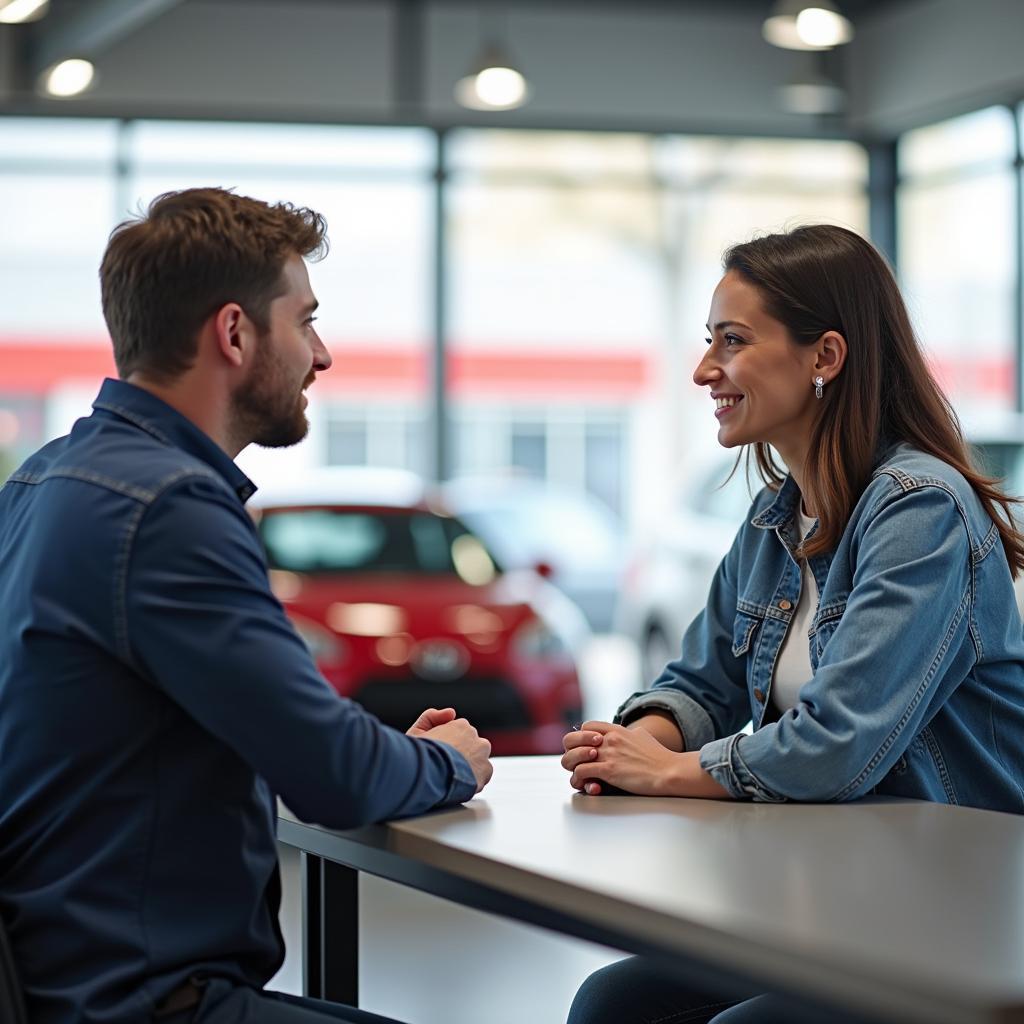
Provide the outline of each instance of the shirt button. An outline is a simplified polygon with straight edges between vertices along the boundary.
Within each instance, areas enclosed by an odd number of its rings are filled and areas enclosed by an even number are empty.
[[[792,604],[788,599],[783,599],[778,602],[778,607],[782,610],[786,611],[792,609]]]
[[[759,688],[755,688],[753,692],[755,699],[760,703],[764,703],[764,692]]]

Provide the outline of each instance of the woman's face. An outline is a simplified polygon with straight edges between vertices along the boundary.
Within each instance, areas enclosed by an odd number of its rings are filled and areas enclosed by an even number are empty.
[[[772,444],[790,467],[802,465],[817,411],[813,382],[818,354],[815,346],[800,346],[791,339],[788,328],[765,312],[758,290],[733,270],[721,279],[713,294],[708,324],[710,346],[692,376],[697,385],[709,387],[719,425],[718,442],[728,448],[759,441]]]

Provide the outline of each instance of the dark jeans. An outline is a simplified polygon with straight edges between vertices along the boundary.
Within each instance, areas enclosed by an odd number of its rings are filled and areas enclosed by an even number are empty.
[[[782,996],[764,995],[738,1002],[700,992],[676,978],[669,972],[640,957],[633,957],[604,967],[587,978],[575,996],[569,1013],[568,1024],[799,1024],[827,1024],[824,1017],[816,1016]]]
[[[334,1021],[342,1021],[351,1024],[399,1024],[394,1020],[341,1004],[267,991],[261,991],[237,985],[224,979],[214,978],[204,984],[204,994],[198,1007],[185,1013],[166,1018],[161,1024],[268,1024],[327,1024]]]

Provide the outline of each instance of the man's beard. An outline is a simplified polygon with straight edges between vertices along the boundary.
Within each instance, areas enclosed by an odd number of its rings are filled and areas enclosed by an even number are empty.
[[[254,362],[245,384],[232,396],[232,416],[235,429],[244,442],[271,448],[287,447],[298,443],[307,435],[309,427],[302,401],[302,392],[297,385],[289,385],[283,366],[269,337],[263,336]],[[313,374],[304,384],[312,383]]]

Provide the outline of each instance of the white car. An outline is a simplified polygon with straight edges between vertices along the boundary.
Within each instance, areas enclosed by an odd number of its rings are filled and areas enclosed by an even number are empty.
[[[679,655],[682,634],[705,604],[715,571],[731,544],[754,496],[763,485],[753,470],[748,489],[744,461],[723,487],[736,456],[724,452],[695,472],[672,515],[647,542],[639,545],[628,568],[616,612],[616,629],[634,640],[639,649],[640,687],[647,688],[661,672],[665,664]],[[1024,615],[1024,573],[1014,582],[1018,608]],[[1012,477],[1007,483],[1013,491]]]
[[[682,633],[705,604],[714,573],[731,544],[760,483],[754,476],[748,489],[743,463],[729,479],[735,455],[723,451],[694,471],[690,482],[680,494],[674,511],[647,540],[638,545],[626,572],[616,611],[616,630],[633,639],[639,648],[640,686],[647,688],[660,673],[666,663],[678,656]]]
[[[609,631],[625,565],[626,552],[621,525],[610,509],[593,496],[541,481],[519,476],[467,476],[446,482],[439,491],[446,506],[483,540],[505,567],[538,569],[579,607],[594,632]]]

